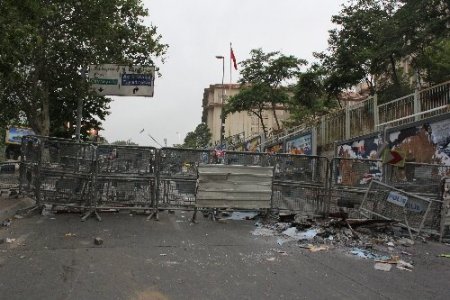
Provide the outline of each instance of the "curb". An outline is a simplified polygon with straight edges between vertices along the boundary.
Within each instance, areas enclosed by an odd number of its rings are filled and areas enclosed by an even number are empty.
[[[8,198],[10,199],[0,199],[0,221],[2,221],[6,219],[11,218],[15,215],[18,210],[33,206],[35,203],[34,199],[28,198],[22,198],[14,199]]]

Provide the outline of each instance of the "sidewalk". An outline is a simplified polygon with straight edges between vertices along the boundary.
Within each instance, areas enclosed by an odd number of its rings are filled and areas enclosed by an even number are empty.
[[[33,199],[26,197],[21,197],[17,198],[11,197],[4,196],[0,197],[0,222],[8,218],[12,218],[15,215],[18,210],[26,208],[31,206],[35,204],[35,202]]]

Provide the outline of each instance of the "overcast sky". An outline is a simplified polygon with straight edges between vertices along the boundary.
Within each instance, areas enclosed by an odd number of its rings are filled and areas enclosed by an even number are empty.
[[[279,51],[286,55],[292,55],[312,61],[312,52],[325,50],[327,46],[328,30],[332,28],[331,17],[340,11],[343,0],[193,0],[143,0],[145,7],[149,9],[150,16],[146,22],[157,26],[164,43],[170,44],[165,64],[159,65],[162,77],[155,80],[155,92],[153,98],[122,97],[113,97],[110,114],[104,123],[104,130],[100,132],[110,142],[130,139],[138,144],[159,147],[148,135],[163,145],[166,138],[168,146],[182,142],[188,131],[193,131],[201,121],[203,90],[211,84],[222,83],[222,61],[215,58],[216,54],[225,56],[225,84],[230,82],[229,59],[229,43],[233,43],[233,49],[238,62],[247,59],[252,49],[261,48],[266,52]],[[240,77],[237,70],[232,73],[233,83]]]

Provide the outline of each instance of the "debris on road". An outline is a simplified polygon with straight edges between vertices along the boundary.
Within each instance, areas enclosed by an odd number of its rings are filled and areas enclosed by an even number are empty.
[[[15,243],[16,239],[14,238],[7,238],[5,239],[6,243],[10,244]]]
[[[11,219],[7,219],[3,221],[1,225],[3,226],[1,227],[10,227],[11,225]]]
[[[67,233],[66,232],[65,237],[76,237],[77,235],[73,233]]]
[[[392,267],[392,265],[387,263],[375,263],[374,268],[377,270],[386,271],[390,271]]]
[[[439,255],[437,256],[439,257],[450,258],[450,254],[441,254]]]
[[[96,237],[94,240],[95,245],[102,245],[103,243],[103,239],[99,238],[101,237]]]

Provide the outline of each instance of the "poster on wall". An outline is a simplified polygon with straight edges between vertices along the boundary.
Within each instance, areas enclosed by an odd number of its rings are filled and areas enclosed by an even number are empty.
[[[279,153],[283,153],[283,143],[279,143],[279,144],[272,145],[265,148],[265,152],[268,153],[275,154]]]
[[[5,141],[6,144],[16,144],[20,145],[22,141],[22,137],[25,136],[31,135],[35,135],[34,131],[30,128],[29,128],[10,126],[6,132]]]
[[[378,160],[378,152],[382,142],[382,137],[379,135],[375,135],[346,142],[337,147],[337,157],[342,158],[341,160],[336,160],[337,165],[335,167],[334,171],[335,173],[333,177],[335,181],[334,183],[352,187],[368,185],[372,179],[381,180],[382,176],[383,165],[381,161]],[[353,159],[367,159],[372,161],[362,161],[355,165]]]
[[[292,139],[286,141],[286,153],[293,154],[297,154],[312,155],[312,134],[310,133],[308,134],[296,137]]]
[[[395,131],[389,132],[387,139],[391,150],[395,150],[404,151],[406,162],[411,162],[431,164],[437,164],[446,166],[450,166],[450,119],[443,120],[431,123],[425,122],[416,126],[410,127]]]
[[[244,151],[251,152],[260,152],[260,149],[259,149],[261,141],[261,138],[258,136],[246,142],[245,141],[244,147]]]
[[[380,147],[382,143],[382,138],[379,134],[361,139],[358,139],[339,145],[337,151],[337,156],[341,158],[348,158],[369,159],[378,159],[377,154]]]

